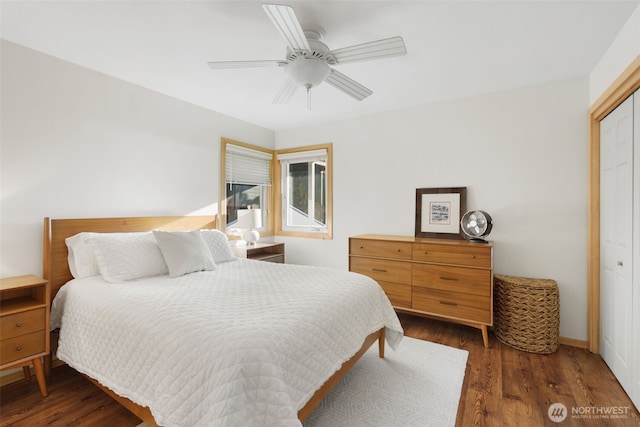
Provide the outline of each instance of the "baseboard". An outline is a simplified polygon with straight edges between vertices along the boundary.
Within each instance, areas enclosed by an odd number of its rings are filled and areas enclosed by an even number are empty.
[[[0,387],[25,379],[23,368],[19,367],[14,369],[3,371],[0,377]]]
[[[558,340],[559,343],[565,345],[581,348],[588,349],[589,345],[588,341],[584,340],[579,340],[577,339],[564,337],[560,336]]]

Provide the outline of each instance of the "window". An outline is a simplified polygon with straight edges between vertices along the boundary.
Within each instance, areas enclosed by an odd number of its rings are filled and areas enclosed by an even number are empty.
[[[267,216],[270,209],[271,163],[272,165],[273,154],[270,150],[251,145],[229,140],[222,138],[222,150],[224,180],[224,190],[225,198],[220,210],[223,215],[226,228],[234,228],[237,222],[237,209],[261,209],[263,228],[259,231],[264,231],[268,223]]]
[[[222,167],[220,213],[223,230],[237,227],[237,211],[243,208],[261,209],[263,227],[258,230],[264,235],[274,234],[292,236],[332,239],[332,144],[327,144],[276,151],[265,148],[222,138],[221,147],[221,159]]]
[[[277,220],[277,234],[324,238],[330,239],[332,235],[332,221],[331,208],[332,204],[331,151],[331,144],[326,145],[279,151],[277,152],[278,168],[277,191],[278,197],[276,211],[279,216]]]

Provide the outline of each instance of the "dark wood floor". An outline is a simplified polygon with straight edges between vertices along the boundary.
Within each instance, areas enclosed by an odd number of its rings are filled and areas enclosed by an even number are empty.
[[[503,345],[491,335],[491,348],[485,349],[482,345],[481,332],[476,329],[413,316],[400,315],[406,335],[468,350],[469,356],[462,392],[456,426],[520,427],[561,426],[615,427],[640,426],[640,415],[600,357],[578,348],[563,346],[556,353],[549,355],[537,355],[519,351]],[[141,422],[88,381],[68,367],[62,366],[54,369],[48,380],[50,396],[44,399],[40,397],[35,379],[28,383],[23,381],[7,385],[0,390],[0,425],[20,427],[59,426],[85,426],[132,427]],[[626,418],[575,418],[571,413],[574,409],[585,415],[586,411],[605,411],[615,408]],[[553,423],[547,416],[549,405],[560,402],[568,409],[569,415],[562,423]]]

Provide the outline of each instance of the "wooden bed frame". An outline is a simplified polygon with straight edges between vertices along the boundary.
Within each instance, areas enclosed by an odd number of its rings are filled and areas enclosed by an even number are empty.
[[[51,301],[65,283],[73,278],[70,272],[67,259],[68,255],[65,239],[81,232],[124,232],[147,231],[155,229],[161,229],[167,231],[188,231],[198,229],[217,229],[218,216],[162,216],[156,217],[89,218],[81,219],[44,219],[43,266],[43,274],[45,279],[49,280],[51,288]],[[298,413],[298,417],[301,422],[305,420],[323,399],[369,348],[374,342],[378,340],[379,357],[383,358],[385,337],[384,327],[366,337],[360,350],[325,382]],[[118,395],[92,378],[86,377],[121,404],[131,412],[151,426],[157,426],[149,408],[140,406],[128,399]],[[50,357],[45,363],[47,371],[52,367]]]

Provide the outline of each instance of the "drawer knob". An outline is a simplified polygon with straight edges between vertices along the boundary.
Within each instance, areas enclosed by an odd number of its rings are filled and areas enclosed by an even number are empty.
[[[364,246],[360,246],[360,249],[364,249]]]
[[[22,326],[21,322],[17,322],[15,326],[18,328],[20,328]]]
[[[22,349],[22,347],[21,346],[17,346],[16,349],[16,351],[21,351]]]
[[[386,269],[382,269],[374,268],[371,270],[375,272],[379,272],[384,273],[388,271]]]

